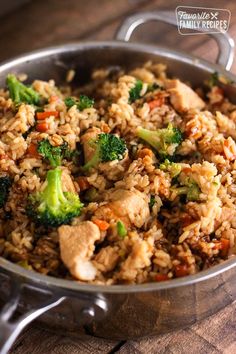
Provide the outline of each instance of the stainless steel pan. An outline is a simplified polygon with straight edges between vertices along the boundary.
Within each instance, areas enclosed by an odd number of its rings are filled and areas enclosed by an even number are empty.
[[[105,338],[122,339],[128,339],[151,335],[156,335],[189,326],[202,319],[213,314],[236,299],[236,259],[232,259],[210,269],[195,275],[164,282],[139,285],[100,286],[81,284],[74,282],[42,275],[24,269],[0,257],[0,298],[6,303],[0,314],[0,349],[2,354],[7,352],[18,335],[26,325],[37,318],[44,325],[57,331],[78,336],[88,334]],[[229,73],[224,69],[230,70],[233,58],[233,40],[226,34],[218,34],[214,35],[219,47],[218,64],[212,64],[188,54],[174,50],[161,47],[142,44],[126,43],[135,28],[143,22],[151,20],[159,20],[172,24],[176,24],[172,13],[165,12],[138,14],[128,18],[117,33],[117,37],[119,41],[74,43],[30,53],[7,62],[0,66],[0,86],[4,85],[7,72],[27,72],[30,81],[36,78],[47,80],[52,77],[57,82],[62,83],[68,69],[74,68],[79,73],[75,80],[77,84],[87,79],[91,70],[96,67],[113,66],[119,65],[127,68],[149,60],[166,63],[170,74],[189,81],[194,85],[200,85],[212,72],[216,71],[236,82],[235,76]],[[16,313],[21,313],[17,318]]]

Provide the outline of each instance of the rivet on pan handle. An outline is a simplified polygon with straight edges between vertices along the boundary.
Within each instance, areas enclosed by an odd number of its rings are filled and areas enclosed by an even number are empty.
[[[148,12],[138,13],[131,16],[125,19],[118,30],[116,34],[116,40],[130,41],[129,40],[134,30],[142,24],[147,22],[156,20],[173,25],[177,27],[177,22],[176,17],[174,11],[158,11],[154,12]],[[232,37],[227,33],[209,33],[208,35],[212,37],[217,43],[219,49],[217,58],[216,62],[227,70],[230,70],[233,62],[234,56],[234,41]]]

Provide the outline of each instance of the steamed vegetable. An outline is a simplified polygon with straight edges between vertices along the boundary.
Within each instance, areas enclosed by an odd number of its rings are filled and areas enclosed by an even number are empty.
[[[93,107],[94,103],[94,100],[84,95],[80,95],[79,100],[76,99],[72,97],[67,97],[64,101],[67,107],[70,108],[75,105],[79,111],[85,110],[84,109]]]
[[[12,74],[8,74],[6,82],[10,97],[15,104],[19,104],[23,102],[26,103],[34,105],[38,105],[40,100],[40,96],[39,95],[35,90],[30,87],[25,85],[18,80],[17,80],[16,76]]]
[[[141,80],[137,80],[134,87],[130,89],[129,94],[129,103],[132,103],[141,97],[140,95],[143,87],[143,84]]]
[[[29,217],[35,222],[42,225],[47,226],[56,227],[62,224],[66,224],[70,222],[72,218],[81,214],[81,210],[83,206],[77,194],[70,192],[63,192],[62,187],[61,174],[62,172],[60,168],[55,168],[57,169],[47,171],[47,186],[42,192],[38,192],[29,196],[28,203],[26,208],[26,212]]]
[[[125,153],[127,148],[124,140],[120,138],[113,134],[106,133],[102,133],[98,135],[98,139],[96,141],[92,140],[91,141],[91,146],[94,146],[94,154],[93,156],[83,167],[84,170],[88,170],[93,167],[95,167],[101,162],[106,162],[115,160],[119,160],[123,159]]]
[[[141,127],[137,127],[137,136],[145,141],[153,147],[158,153],[162,158],[164,158],[168,156],[173,156],[178,145],[181,143],[182,139],[182,135],[181,131],[177,128],[173,127],[172,124],[168,124],[167,128],[159,129],[155,131],[148,130]]]
[[[70,156],[72,152],[71,151],[68,147],[68,143],[66,142],[65,142],[61,145],[56,147],[51,145],[48,139],[42,139],[38,144],[37,151],[47,160],[48,160],[52,167],[56,167],[61,165],[63,158],[66,158]]]

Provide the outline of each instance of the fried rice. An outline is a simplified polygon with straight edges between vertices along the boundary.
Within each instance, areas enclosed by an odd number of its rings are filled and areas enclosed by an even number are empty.
[[[7,88],[0,91],[0,177],[9,176],[12,182],[5,205],[0,208],[0,256],[31,270],[57,277],[98,284],[121,284],[157,282],[194,274],[224,261],[235,254],[236,219],[236,106],[229,102],[221,88],[215,84],[194,90],[186,83],[167,77],[165,65],[149,62],[129,72],[100,69],[93,73],[89,84],[75,89],[74,83],[58,88],[53,80],[47,82],[35,80],[31,86],[41,97],[43,104],[40,109],[48,113],[43,120],[37,121],[37,107],[23,102],[15,106]],[[81,214],[73,218],[66,224],[51,228],[34,222],[26,212],[29,196],[45,189],[47,172],[51,169],[50,163],[37,151],[38,143],[46,138],[51,145],[57,147],[66,142],[72,152],[78,152],[76,160],[64,158],[61,164],[63,191],[76,193],[84,204]],[[88,143],[90,137],[96,138],[103,133],[116,135],[125,141],[127,149],[122,159],[103,162],[86,171],[82,167],[93,151]],[[166,128],[170,124],[181,131],[182,139],[178,145],[172,146],[174,152],[165,158],[150,144],[139,137],[136,130],[140,127],[153,131]],[[79,98],[81,94],[91,97],[96,101],[93,106],[81,110],[75,105],[68,107],[65,102],[65,97]],[[132,102],[129,97],[137,82],[141,82],[140,92]],[[195,198],[189,196],[189,181],[195,185],[198,192]],[[174,176],[170,167],[178,167],[178,174]],[[73,80],[74,74],[69,73],[68,78]]]

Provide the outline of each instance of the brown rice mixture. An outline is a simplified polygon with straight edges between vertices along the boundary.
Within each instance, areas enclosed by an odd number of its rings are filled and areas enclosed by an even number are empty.
[[[29,269],[52,276],[99,284],[124,284],[162,281],[195,273],[222,262],[235,253],[236,223],[236,106],[229,102],[217,85],[195,91],[186,84],[176,79],[167,78],[165,65],[149,63],[130,72],[113,72],[101,69],[94,72],[90,84],[73,91],[69,86],[58,89],[53,79],[47,82],[37,80],[32,83],[32,88],[40,95],[41,103],[40,111],[49,112],[40,116],[38,107],[22,102],[16,106],[7,89],[0,90],[0,177],[10,177],[11,183],[6,200],[0,211],[0,256]],[[47,139],[51,146],[59,147],[66,143],[75,158],[64,157],[61,163],[63,191],[78,195],[83,205],[80,215],[57,227],[50,227],[35,223],[25,210],[30,196],[46,189],[46,173],[53,168],[38,150],[38,143]],[[112,134],[123,139],[126,145],[126,151],[120,158],[100,163],[86,171],[83,167],[94,154],[96,138],[103,134]],[[180,142],[161,141],[168,152],[164,154],[137,135],[140,127],[153,131],[175,127],[182,135]],[[94,105],[83,109],[75,105],[66,105],[65,98],[71,97],[79,99],[82,94],[94,99]]]

